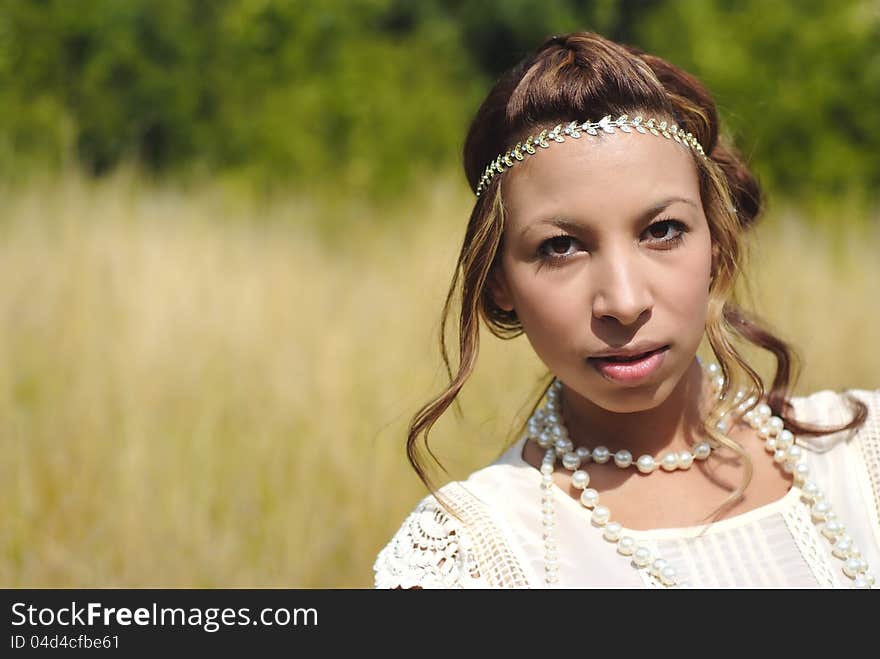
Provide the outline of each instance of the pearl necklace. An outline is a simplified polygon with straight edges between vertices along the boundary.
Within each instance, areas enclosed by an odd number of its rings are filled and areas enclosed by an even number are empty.
[[[598,464],[607,463],[611,457],[610,450],[601,445],[591,450],[585,447],[574,448],[561,417],[560,396],[562,384],[557,378],[548,390],[546,404],[535,412],[527,423],[528,439],[533,439],[546,451],[541,467],[542,513],[542,534],[545,552],[545,581],[549,588],[559,583],[557,547],[554,534],[555,512],[552,490],[555,486],[552,476],[558,457],[562,458],[563,465],[571,474],[571,485],[582,492],[579,503],[591,511],[591,523],[602,530],[604,539],[615,544],[619,554],[632,558],[631,564],[637,569],[646,569],[666,587],[687,587],[686,582],[680,582],[675,569],[662,557],[653,555],[650,549],[637,543],[632,537],[624,535],[622,524],[611,520],[611,513],[607,506],[599,504],[599,492],[589,487],[589,474],[581,466],[591,459]],[[876,580],[868,571],[868,565],[817,484],[809,478],[809,469],[791,431],[785,429],[783,419],[774,415],[766,403],[755,405],[757,399],[739,391],[734,400],[739,402],[736,410],[765,443],[765,448],[801,488],[803,500],[811,508],[811,517],[832,545],[832,554],[843,562],[842,571],[851,579],[853,588],[872,588]],[[642,473],[649,474],[661,468],[665,471],[690,468],[695,460],[706,460],[713,449],[708,442],[699,442],[692,451],[668,452],[660,460],[648,455],[641,456],[634,464]],[[718,397],[724,382],[717,364],[709,364],[706,369],[712,378],[713,391]],[[633,465],[632,452],[620,449],[614,455],[614,465],[624,469]],[[729,420],[723,417],[716,424],[722,433],[729,428]]]

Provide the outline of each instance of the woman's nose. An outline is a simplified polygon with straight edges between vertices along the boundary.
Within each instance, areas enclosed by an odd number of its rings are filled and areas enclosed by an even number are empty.
[[[598,319],[613,318],[623,325],[630,325],[638,321],[645,312],[651,309],[653,301],[646,274],[640,265],[637,256],[628,257],[619,253],[598,264],[591,273],[596,284],[592,304],[593,316]]]

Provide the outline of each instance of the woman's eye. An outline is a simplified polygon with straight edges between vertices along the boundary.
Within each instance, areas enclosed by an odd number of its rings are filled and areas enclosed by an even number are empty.
[[[570,236],[561,235],[549,239],[543,242],[539,248],[539,254],[549,260],[559,260],[569,257],[573,252],[569,251],[574,247],[576,240]]]
[[[661,220],[651,225],[647,228],[646,232],[653,242],[665,243],[674,242],[680,240],[687,229],[682,222],[675,220]]]

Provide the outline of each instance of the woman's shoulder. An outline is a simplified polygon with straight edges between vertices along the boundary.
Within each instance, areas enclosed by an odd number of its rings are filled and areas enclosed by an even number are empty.
[[[434,494],[430,494],[421,499],[404,520],[391,539],[379,553],[374,564],[374,584],[376,588],[439,588],[478,587],[482,585],[474,551],[472,536],[465,522],[448,508],[450,501],[455,502],[462,498],[456,483],[449,483],[438,490],[439,498]]]
[[[867,441],[880,442],[880,389],[857,389],[853,388],[839,391],[824,389],[790,399],[793,409],[795,419],[800,422],[822,426],[837,427],[846,425],[854,419],[860,407],[864,407],[867,413],[864,423],[854,429],[846,429],[817,436],[804,436],[798,438],[798,442],[818,451],[826,450],[842,441],[848,441],[858,437]]]
[[[795,415],[799,421],[824,425],[835,425],[848,422],[852,418],[859,401],[867,408],[869,418],[877,416],[880,412],[880,389],[858,389],[852,388],[839,391],[824,389],[800,396],[795,396],[790,399],[795,411]]]
[[[374,584],[376,588],[475,588],[524,586],[526,581],[508,548],[506,540],[499,531],[492,511],[475,491],[475,485],[485,473],[484,468],[474,473],[466,480],[447,483],[435,493],[423,497],[406,517],[391,539],[379,553],[374,563]]]

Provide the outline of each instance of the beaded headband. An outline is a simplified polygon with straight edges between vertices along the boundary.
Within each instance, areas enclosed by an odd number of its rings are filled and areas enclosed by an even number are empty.
[[[625,113],[614,121],[609,114],[596,123],[586,121],[580,124],[574,120],[564,126],[560,124],[549,130],[543,130],[536,136],[531,136],[508,151],[500,155],[486,167],[476,191],[477,198],[496,174],[500,173],[513,166],[515,162],[524,160],[526,155],[534,155],[537,151],[536,147],[548,148],[551,140],[558,142],[565,142],[564,134],[576,139],[581,137],[582,131],[590,135],[598,135],[600,130],[606,133],[615,133],[615,128],[630,134],[634,130],[643,134],[649,133],[674,140],[698,152],[702,157],[706,158],[703,148],[692,134],[674,124],[669,124],[665,121],[658,121],[652,118],[646,120],[641,116],[636,116],[630,121]]]

